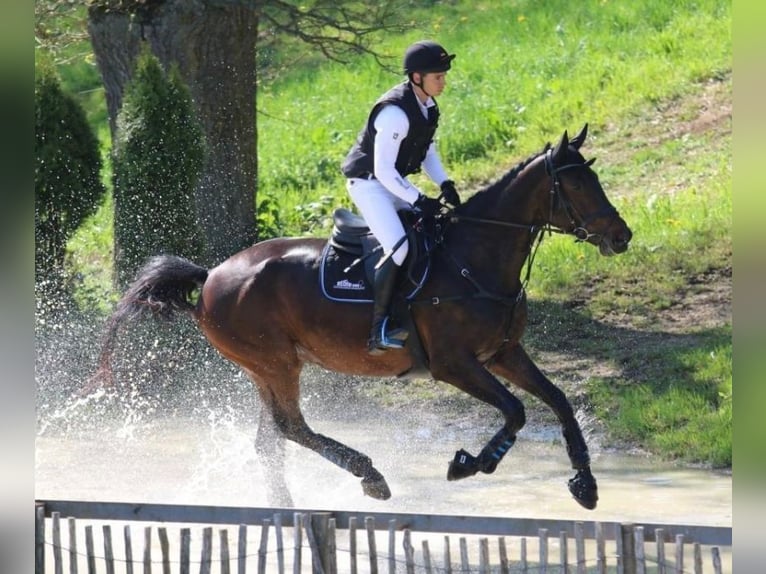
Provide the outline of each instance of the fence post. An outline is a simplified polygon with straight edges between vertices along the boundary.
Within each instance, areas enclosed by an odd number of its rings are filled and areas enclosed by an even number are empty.
[[[375,521],[374,517],[368,516],[365,519],[365,525],[368,541],[368,547],[370,566],[370,574],[378,574],[377,555],[375,529]]]
[[[85,540],[87,560],[87,570],[89,574],[96,574],[96,565],[93,532],[93,526],[88,524],[85,528]],[[148,570],[145,564],[145,574],[151,574],[151,567],[150,564]]]
[[[489,548],[489,543],[487,538],[485,536],[479,540],[479,570],[480,574],[490,574]]]
[[[451,560],[450,541],[449,536],[444,535],[444,569],[447,574],[452,574]]]
[[[106,566],[106,574],[115,574],[115,569],[111,531],[111,526],[107,524],[102,526],[104,550],[104,555]],[[167,573],[169,574],[169,567]]]
[[[293,568],[293,574],[300,574],[302,563],[302,539],[303,515],[296,511],[293,515],[293,541],[294,545]],[[245,574],[244,572],[239,574]]]
[[[714,572],[716,574],[722,574],[722,566],[719,548],[715,546],[711,548],[712,559]]]
[[[190,574],[190,568],[191,556],[190,552],[191,542],[191,529],[187,527],[185,528],[181,528],[180,533],[180,539],[179,562],[180,560],[179,570],[180,574]]]
[[[284,574],[285,570],[283,537],[282,522],[282,517],[280,513],[274,513],[274,523],[276,539],[278,572],[280,574]]]
[[[702,574],[703,570],[702,565],[702,555],[701,546],[699,542],[695,542],[693,546],[694,552],[694,574]]]
[[[605,539],[603,531],[603,526],[599,521],[594,524],[595,531],[597,554],[597,572],[600,574],[606,574],[607,570],[605,547]]]
[[[683,574],[684,570],[684,534],[676,534],[676,564],[675,569],[678,574]]]
[[[221,574],[230,574],[230,556],[228,535],[228,531],[225,527],[219,530],[219,550]]]
[[[548,556],[548,537],[547,535],[548,531],[544,528],[538,529],[539,543],[539,570],[540,574],[546,574],[547,570]]]
[[[664,529],[658,527],[655,531],[655,535],[657,555],[657,574],[665,574],[666,563],[665,560],[664,535]]]
[[[520,563],[521,573],[525,574],[528,572],[527,549],[527,541],[526,537],[522,537],[520,541]]]
[[[467,539],[464,537],[459,537],[459,544],[461,560],[461,572],[466,573],[470,573],[470,564],[468,555],[467,544]]]
[[[407,574],[415,574],[414,549],[411,540],[411,532],[409,528],[406,528],[403,532],[403,545],[405,557],[406,569]]]
[[[35,574],[44,574],[45,570],[45,508],[43,503],[35,502]]]
[[[504,537],[500,536],[498,539],[498,546],[500,565],[499,564],[500,574],[510,574],[508,557],[507,550]]]
[[[328,553],[330,561],[329,568],[330,572],[333,574],[337,573],[337,557],[336,534],[336,518],[330,517],[328,524]]]
[[[637,574],[636,559],[635,536],[635,526],[631,523],[624,523],[620,525],[620,535],[622,539],[622,556],[623,572],[626,574]]]
[[[566,531],[561,531],[559,539],[560,549],[560,560],[561,570],[562,574],[568,574],[569,571],[568,566],[568,539]]]
[[[576,570],[577,574],[586,574],[585,536],[584,535],[584,523],[579,521],[574,524],[575,545],[576,551],[576,562],[577,566]]]
[[[396,533],[396,519],[390,519],[388,531],[389,535],[388,548],[388,556],[389,574],[395,574],[396,570],[396,545],[395,541]]]
[[[126,574],[133,574],[133,561],[132,540],[132,536],[131,529],[130,525],[125,525],[123,531],[124,544],[125,556],[125,566]]]
[[[238,574],[246,574],[247,552],[247,525],[241,523],[238,528],[237,562],[237,568]]]
[[[267,570],[267,554],[269,534],[269,530],[271,523],[271,519],[263,519],[261,527],[261,534],[260,543],[258,551],[258,570],[259,574],[265,574]]]
[[[433,574],[433,570],[431,562],[430,550],[428,540],[422,540],[422,548],[424,565],[424,569],[427,574]]]
[[[618,574],[624,574],[623,553],[624,555],[623,546],[623,539],[621,531],[621,524],[615,524],[614,538],[615,542],[616,570]]]
[[[68,517],[69,547],[70,574],[77,574],[78,570],[78,558],[77,547],[76,524],[74,517]],[[132,574],[131,570],[128,574]]]
[[[352,515],[349,519],[348,533],[349,541],[350,565],[349,563],[350,571],[349,569],[350,574],[357,574],[357,517]]]
[[[212,538],[213,528],[209,526],[202,528],[202,545],[200,563],[200,574],[210,574],[212,565]]]
[[[52,524],[52,538],[54,569],[54,574],[63,574],[63,566],[62,549],[60,529],[60,512],[51,512]]]
[[[308,522],[309,532],[314,540],[316,547],[316,551],[312,553],[312,563],[315,572],[320,571],[326,574],[335,574],[333,567],[335,563],[334,550],[334,540],[330,540],[331,536],[330,531],[330,513],[312,513]]]
[[[163,574],[170,574],[169,540],[166,527],[158,527],[158,535],[159,539],[162,558],[162,570]]]
[[[637,563],[636,574],[645,574],[646,570],[644,530],[644,526],[637,526],[635,530],[636,560]]]

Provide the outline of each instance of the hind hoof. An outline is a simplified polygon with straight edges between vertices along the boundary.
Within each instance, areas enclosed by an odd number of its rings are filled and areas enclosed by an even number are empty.
[[[362,486],[364,494],[373,498],[380,500],[388,500],[391,496],[391,492],[384,477],[379,473],[376,470],[375,473],[362,479]]]
[[[568,487],[571,493],[577,502],[586,509],[591,510],[596,508],[598,499],[597,488],[597,482],[588,468],[579,470],[573,478],[569,480]]]

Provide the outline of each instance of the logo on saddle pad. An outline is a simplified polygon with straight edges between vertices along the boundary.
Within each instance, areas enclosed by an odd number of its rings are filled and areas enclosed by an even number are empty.
[[[366,288],[365,281],[361,280],[354,282],[350,281],[347,279],[342,279],[337,281],[333,285],[333,289],[344,290],[363,290]]]
[[[372,279],[374,275],[374,268],[380,257],[380,244],[370,233],[365,221],[359,216],[342,208],[335,211],[333,233],[326,244],[320,261],[319,278],[320,287],[324,296],[332,301],[354,303],[373,303]],[[404,219],[405,228],[409,230],[410,247],[407,262],[402,272],[409,278],[408,285],[405,289],[405,299],[414,296],[420,289],[428,276],[430,259],[426,256],[417,257],[417,253],[427,253],[429,239],[423,235],[416,235],[412,229],[412,222]],[[402,212],[401,217],[412,217],[411,212]]]

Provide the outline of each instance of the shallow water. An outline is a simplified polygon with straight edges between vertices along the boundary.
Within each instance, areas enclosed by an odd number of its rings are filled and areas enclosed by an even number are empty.
[[[361,418],[353,423],[330,420],[309,421],[315,429],[369,455],[391,486],[392,498],[383,502],[364,496],[359,480],[312,452],[288,443],[287,470],[289,485],[296,507],[370,511],[555,518],[569,520],[658,522],[729,526],[732,522],[732,480],[730,474],[675,466],[646,457],[592,451],[592,469],[599,483],[600,502],[595,512],[582,509],[571,497],[565,483],[573,475],[562,444],[523,433],[493,475],[480,475],[456,482],[446,481],[447,464],[457,449],[464,447],[475,455],[493,429],[464,429],[441,426],[430,419],[420,420],[411,413],[390,418]],[[251,446],[256,427],[217,420],[196,421],[188,418],[168,418],[147,423],[109,427],[96,432],[58,434],[49,432],[36,437],[35,498],[242,506],[268,506],[263,480],[265,469]]]

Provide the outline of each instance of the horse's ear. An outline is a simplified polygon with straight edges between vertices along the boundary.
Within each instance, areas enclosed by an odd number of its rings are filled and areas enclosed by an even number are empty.
[[[580,132],[573,138],[569,142],[574,148],[579,150],[586,138],[588,129],[588,124],[586,123]]]
[[[558,159],[559,164],[564,161],[566,157],[569,144],[568,134],[566,130],[563,135],[561,139],[553,151],[552,156],[555,163]]]

